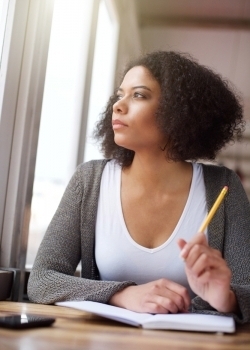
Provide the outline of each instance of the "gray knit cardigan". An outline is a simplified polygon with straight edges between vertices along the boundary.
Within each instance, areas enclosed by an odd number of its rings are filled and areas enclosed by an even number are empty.
[[[75,173],[69,183],[41,244],[31,272],[28,284],[28,297],[33,302],[47,304],[52,304],[59,301],[74,300],[87,300],[107,303],[113,294],[127,286],[136,284],[132,281],[117,282],[109,281],[100,281],[94,255],[95,235],[95,227],[100,184],[103,168],[108,160],[94,160],[78,166]],[[250,322],[250,206],[245,192],[237,175],[232,171],[224,167],[203,164],[203,169],[206,192],[207,208],[210,209],[223,186],[227,185],[230,189],[227,195],[208,228],[208,237],[210,246],[221,251],[232,272],[232,279],[231,288],[235,292],[240,308],[240,315],[233,315],[238,323]],[[217,314],[217,312],[206,302],[197,296],[192,301],[190,312]],[[74,273],[80,260],[82,265],[81,277],[75,277]]]

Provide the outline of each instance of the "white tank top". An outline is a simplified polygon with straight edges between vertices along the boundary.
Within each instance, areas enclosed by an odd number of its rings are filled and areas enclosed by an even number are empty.
[[[204,182],[202,168],[201,164],[193,163],[193,174],[191,186],[188,198],[182,214],[173,232],[166,242],[156,248],[150,249],[138,244],[133,240],[128,231],[125,223],[122,210],[120,194],[121,182],[121,167],[114,160],[107,162],[102,175],[99,199],[96,225],[95,250],[95,257],[101,280],[112,281],[133,281],[138,284],[141,284],[162,278],[168,279],[180,284],[189,290],[191,297],[194,295],[189,287],[186,276],[183,262],[179,256],[180,250],[177,244],[177,239],[182,238],[189,241],[194,234],[196,234],[207,213]]]

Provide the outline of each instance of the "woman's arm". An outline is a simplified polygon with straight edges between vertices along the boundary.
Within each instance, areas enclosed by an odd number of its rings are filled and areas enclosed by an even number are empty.
[[[227,178],[221,185],[228,185],[229,191],[224,202],[223,211],[221,207],[222,215],[214,219],[211,223],[210,234],[209,239],[215,249],[211,249],[209,254],[202,257],[209,260],[205,261],[213,269],[204,270],[204,286],[208,287],[205,294],[198,290],[198,296],[192,300],[192,308],[193,312],[208,313],[228,313],[233,315],[238,323],[250,322],[250,217],[250,207],[246,194],[238,177],[234,172],[227,170]],[[217,180],[214,179],[215,186],[218,186],[220,175],[216,173]],[[198,245],[196,253],[199,255],[198,251],[202,252],[204,248]],[[206,285],[206,277],[212,282]],[[184,248],[185,243],[181,243],[180,248]],[[216,273],[219,280],[216,283]],[[224,232],[220,233],[219,226]],[[224,221],[220,227],[220,220]],[[186,258],[185,249],[184,251],[184,258]],[[198,264],[196,267],[198,272],[199,267]],[[189,263],[194,266],[190,259]],[[209,286],[211,286],[211,290],[209,293]],[[221,250],[216,252],[216,249]],[[187,268],[191,267],[188,264]]]
[[[57,210],[50,224],[38,251],[30,276],[28,284],[28,293],[29,299],[33,302],[48,304],[66,300],[91,300],[106,303],[114,293],[130,285],[135,284],[132,282],[108,282],[96,280],[92,280],[92,261],[88,261],[88,269],[87,274],[91,277],[88,279],[81,278],[73,276],[76,268],[82,257],[82,252],[93,258],[94,251],[88,244],[84,247],[88,237],[84,237],[82,233],[82,228],[84,225],[91,226],[89,222],[82,222],[82,211],[88,211],[86,216],[91,222],[95,222],[95,213],[91,212],[88,204],[90,195],[89,190],[92,194],[92,188],[86,190],[86,186],[94,186],[94,180],[97,173],[99,173],[98,177],[96,181],[100,180],[102,169],[96,167],[91,163],[79,166],[68,185]],[[98,186],[96,186],[96,192],[99,192]],[[94,235],[94,232],[89,232],[89,235]]]
[[[236,315],[238,322],[250,322],[250,238],[250,204],[239,177],[232,171],[229,185],[231,190],[228,194],[228,196],[225,208],[225,231],[223,255],[232,273],[231,285],[231,289],[234,293],[236,297],[239,309],[239,313]]]

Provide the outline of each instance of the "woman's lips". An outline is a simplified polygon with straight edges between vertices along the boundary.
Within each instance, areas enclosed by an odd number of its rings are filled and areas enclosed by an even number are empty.
[[[116,119],[112,121],[112,125],[114,130],[117,129],[125,127],[127,127],[127,125],[118,119]]]

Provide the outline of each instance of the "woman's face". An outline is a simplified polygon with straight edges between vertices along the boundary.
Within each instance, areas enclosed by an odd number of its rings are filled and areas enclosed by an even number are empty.
[[[156,124],[156,119],[155,115],[158,108],[161,92],[159,83],[155,80],[147,69],[142,66],[136,66],[127,72],[117,92],[117,101],[113,106],[112,124],[114,132],[115,141],[118,145],[136,152],[144,150],[149,150],[152,152],[161,152],[160,147],[163,147],[166,142],[166,140]]]

